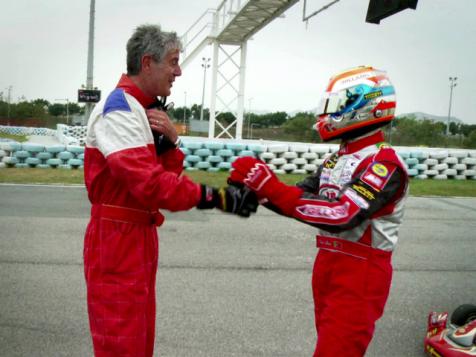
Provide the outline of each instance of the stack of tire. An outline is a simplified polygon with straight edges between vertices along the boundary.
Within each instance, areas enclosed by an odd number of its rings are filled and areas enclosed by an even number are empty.
[[[37,144],[10,142],[2,142],[0,145],[0,152],[3,156],[1,160],[5,167],[25,168],[29,167],[38,168],[51,168],[74,169],[83,169],[84,147],[71,145],[67,146],[61,145],[46,146]]]
[[[185,153],[184,166],[186,170],[203,170],[211,172],[230,170],[232,162],[238,157],[249,156],[262,159],[276,173],[309,174],[316,171],[317,167],[330,155],[338,149],[338,145],[271,142],[262,143],[260,142],[201,140],[189,138],[184,140],[181,149]],[[410,177],[421,179],[456,179],[461,180],[476,179],[476,150],[437,149],[421,148],[397,147],[397,152],[407,166]],[[11,141],[0,141],[0,167],[13,167],[22,168],[27,167],[48,168],[83,169],[84,147],[73,145],[60,145],[46,146],[28,143],[19,143]]]
[[[267,151],[262,153],[260,157],[275,173],[282,174],[290,173],[297,174],[308,174],[316,171],[317,167],[322,164],[325,159],[333,152],[337,149],[337,145],[309,145],[292,143],[294,144],[281,143],[283,144],[270,144],[267,149]]]
[[[215,141],[207,141],[203,142],[199,141],[185,141],[182,145],[181,149],[185,155],[184,167],[187,171],[204,170],[211,172],[226,171],[230,170],[232,162],[238,157],[242,157],[246,156],[257,157],[266,150],[265,146],[257,144],[247,144],[240,142],[231,142],[227,143]]]
[[[87,131],[87,126],[74,126],[58,125],[58,129],[56,130],[60,130],[62,131],[64,135],[75,139],[78,141],[79,145],[84,146],[85,144],[86,135]]]
[[[0,124],[0,132],[9,133],[7,134],[16,135],[22,135],[20,136],[27,135],[50,136],[54,136],[56,132],[57,131],[47,128],[28,127],[12,126],[1,126]]]
[[[452,179],[464,180],[469,179],[476,179],[476,152],[467,150],[453,150],[429,149],[427,150],[416,150],[408,152],[398,152],[400,156],[404,159],[410,176],[421,179],[437,179],[441,180]]]

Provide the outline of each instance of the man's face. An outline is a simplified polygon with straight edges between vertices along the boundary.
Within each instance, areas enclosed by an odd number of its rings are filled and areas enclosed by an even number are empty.
[[[179,65],[179,50],[170,50],[163,60],[159,63],[153,60],[152,58],[144,64],[144,72],[146,75],[146,90],[148,95],[155,97],[159,96],[163,97],[171,95],[171,90],[172,84],[175,80],[175,78],[181,75],[181,69]]]

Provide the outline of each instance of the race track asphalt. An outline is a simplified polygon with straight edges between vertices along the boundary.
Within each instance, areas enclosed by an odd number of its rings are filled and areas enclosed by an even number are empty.
[[[228,357],[237,356],[290,357],[311,356],[315,340],[312,297],[310,283],[313,260],[316,252],[313,228],[277,215],[261,207],[257,215],[247,220],[213,211],[197,211],[166,213],[167,221],[160,229],[160,264],[158,276],[158,309],[156,339],[156,357]],[[83,234],[88,221],[89,205],[84,187],[0,185],[0,356],[63,356],[74,357],[93,356],[88,327],[82,260]],[[476,198],[409,198],[398,246],[393,259],[395,269],[392,289],[384,317],[378,322],[374,338],[366,356],[373,357],[405,357],[424,356],[422,347],[429,310],[451,311],[461,303],[476,303]]]

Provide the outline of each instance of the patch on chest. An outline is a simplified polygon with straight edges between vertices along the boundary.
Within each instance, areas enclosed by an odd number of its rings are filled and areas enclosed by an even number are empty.
[[[360,156],[353,154],[355,155],[350,155],[341,157],[336,164],[330,175],[330,183],[334,184],[340,187],[344,186],[346,184],[351,180],[352,176],[358,165],[361,160]]]

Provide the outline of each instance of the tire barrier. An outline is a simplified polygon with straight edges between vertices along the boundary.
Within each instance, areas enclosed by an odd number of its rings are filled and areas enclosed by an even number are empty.
[[[185,155],[184,164],[184,169],[188,171],[204,170],[212,172],[221,171],[229,171],[233,162],[239,157],[248,156],[260,158],[276,173],[310,174],[316,171],[317,167],[323,163],[325,159],[338,150],[338,144],[312,144],[263,141],[236,141],[188,137],[184,137],[180,148]],[[435,179],[476,180],[476,150],[431,148],[409,147],[395,147],[396,151],[407,167],[410,177],[421,179]],[[82,169],[84,164],[84,147],[73,142],[47,146],[29,143],[20,143],[3,138],[0,142],[0,168],[16,167],[21,168],[29,167],[69,169]],[[63,125],[58,125],[58,129],[67,134],[85,135],[85,127],[70,127]],[[46,128],[44,133],[51,133]]]
[[[420,179],[436,179],[438,180],[453,179],[461,180],[468,179],[476,180],[476,159],[475,161],[476,150],[452,149],[412,148],[396,148],[397,152],[404,161],[407,167],[410,176]],[[402,155],[404,149],[410,156]]]
[[[13,135],[17,135],[26,136],[30,135],[51,136],[55,136],[56,134],[56,130],[45,128],[28,127],[10,126],[4,126],[0,125],[0,132],[1,132]]]
[[[50,168],[77,169],[82,169],[84,162],[84,147],[73,145],[57,145],[47,146],[29,143],[20,143],[12,141],[2,141],[0,144],[0,168],[23,168],[34,167],[43,169]]]
[[[84,145],[87,130],[87,126],[69,126],[62,124],[58,124],[55,136],[59,142],[65,145],[75,145],[79,146],[80,145]]]

